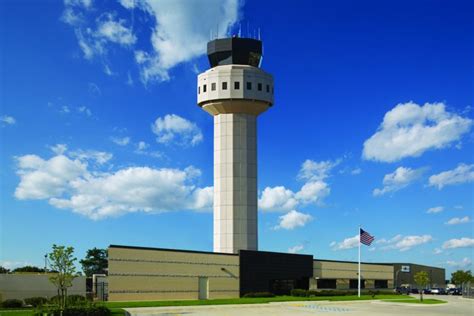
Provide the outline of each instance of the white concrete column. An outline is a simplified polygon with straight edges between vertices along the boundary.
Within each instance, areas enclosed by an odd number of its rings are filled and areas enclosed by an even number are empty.
[[[256,134],[256,116],[251,114],[230,113],[214,115],[214,252],[237,253],[239,249],[257,250],[257,157]]]

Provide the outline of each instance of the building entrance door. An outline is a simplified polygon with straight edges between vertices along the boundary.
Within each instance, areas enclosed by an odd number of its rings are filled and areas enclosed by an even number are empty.
[[[209,297],[209,281],[207,277],[199,277],[199,299],[202,300],[207,300]]]

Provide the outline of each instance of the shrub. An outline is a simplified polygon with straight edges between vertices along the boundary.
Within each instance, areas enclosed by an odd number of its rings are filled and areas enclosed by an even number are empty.
[[[8,299],[2,302],[2,307],[7,308],[21,308],[23,305],[23,301],[18,299]]]
[[[24,301],[26,305],[30,305],[34,307],[42,306],[48,302],[48,299],[44,297],[33,297],[29,298],[25,298]]]
[[[242,297],[249,298],[256,298],[269,297],[273,297],[276,295],[270,292],[249,292],[251,293],[247,293]]]
[[[67,306],[71,306],[82,305],[86,303],[87,301],[85,297],[81,295],[70,295],[68,296],[67,297]],[[59,304],[59,296],[54,296],[50,298],[49,303],[57,305]]]
[[[307,297],[308,295],[308,291],[303,289],[292,289],[291,292],[291,296],[303,297]]]
[[[107,307],[100,305],[86,305],[82,306],[68,307],[61,311],[59,307],[56,306],[52,307],[52,306],[41,308],[36,311],[34,315],[42,315],[46,314],[49,316],[107,316],[111,315],[111,311]]]

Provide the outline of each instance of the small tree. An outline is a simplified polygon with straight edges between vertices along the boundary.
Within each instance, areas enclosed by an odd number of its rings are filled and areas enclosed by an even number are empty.
[[[10,270],[6,268],[5,268],[2,266],[0,266],[0,274],[6,274],[10,272]]]
[[[421,288],[419,292],[420,294],[420,300],[422,303],[423,299],[423,291],[429,283],[430,281],[428,274],[426,271],[419,271],[421,272],[417,272],[414,276],[414,279],[415,281],[418,285]]]
[[[58,290],[59,306],[62,310],[66,307],[67,297],[67,289],[72,286],[72,282],[76,275],[76,268],[74,263],[77,259],[73,256],[74,248],[72,247],[67,247],[63,246],[53,245],[53,251],[49,254],[49,258],[52,270],[58,271],[48,279],[56,286]]]
[[[465,271],[463,270],[457,270],[451,274],[451,282],[456,285],[459,286],[467,282],[473,281],[474,279],[470,270]]]
[[[108,265],[107,250],[103,249],[94,248],[88,250],[84,259],[80,260],[81,266],[82,264],[82,269],[85,275],[90,277],[94,274],[106,274]]]

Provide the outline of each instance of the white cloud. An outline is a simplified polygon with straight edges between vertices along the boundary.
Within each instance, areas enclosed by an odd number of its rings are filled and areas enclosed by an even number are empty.
[[[72,151],[68,154],[73,158],[76,158],[82,161],[94,161],[98,164],[101,165],[106,163],[113,158],[113,154],[107,152],[103,152],[94,150],[77,150],[76,151]]]
[[[467,216],[460,218],[461,217],[456,217],[452,218],[445,223],[447,225],[454,225],[463,224],[471,222],[471,220],[469,216]]]
[[[124,46],[129,46],[134,44],[137,39],[130,29],[125,26],[126,21],[123,19],[117,20],[119,21],[114,21],[112,15],[107,15],[106,20],[99,23],[95,36],[103,38],[111,42]]]
[[[424,168],[417,169],[413,169],[405,167],[399,167],[392,173],[384,175],[383,184],[383,188],[379,189],[377,188],[373,190],[373,196],[379,196],[388,193],[392,192],[392,193],[404,188],[414,181],[418,179],[422,174],[424,172]]]
[[[135,3],[140,0],[119,0],[120,4],[127,9],[133,9],[135,7]]]
[[[145,143],[147,142],[141,141],[137,144],[137,149],[138,151],[142,151],[148,149],[149,145],[150,144]]]
[[[444,207],[442,206],[436,206],[438,207],[433,207],[428,209],[427,212],[428,213],[430,214],[435,213],[439,213],[443,211],[444,211]]]
[[[462,261],[458,261],[448,260],[446,263],[447,265],[455,267],[464,268],[465,268],[471,265],[472,263],[471,259],[470,259],[466,257],[461,260]]]
[[[105,172],[98,170],[90,170],[94,165],[87,164],[90,159],[97,162],[96,167],[109,160],[108,156],[96,151],[77,151],[68,153],[76,159],[62,155],[57,155],[47,161],[35,155],[26,155],[17,158],[18,164],[17,173],[20,177],[20,182],[16,188],[15,195],[17,199],[41,199],[48,200],[51,205],[63,209],[69,209],[77,213],[95,220],[136,212],[156,213],[181,210],[207,211],[212,208],[213,194],[212,187],[199,188],[195,184],[195,180],[201,176],[200,170],[193,167],[188,167],[183,170],[162,168],[158,169],[146,167],[130,167],[111,172]]]
[[[327,183],[320,181],[316,181],[314,182],[307,182],[301,187],[300,191],[295,194],[296,199],[303,204],[314,203],[319,202],[330,193],[330,189]]]
[[[12,125],[16,123],[16,122],[15,118],[11,116],[3,115],[4,116],[0,116],[0,121],[2,124],[3,125]]]
[[[138,51],[143,58],[137,61],[141,69],[141,77],[144,82],[169,80],[168,70],[183,62],[190,61],[206,52],[206,44],[209,40],[210,30],[219,30],[219,37],[225,37],[232,25],[237,22],[239,16],[240,0],[208,0],[205,5],[198,1],[177,0],[173,1],[159,0],[144,0],[142,6],[155,20],[155,25],[151,39],[153,50],[149,53]]]
[[[468,118],[464,118],[454,113],[446,111],[444,103],[426,103],[422,106],[412,102],[399,104],[385,114],[383,121],[377,132],[364,142],[363,155],[363,159],[387,162],[392,162],[400,160],[406,157],[417,157],[423,154],[427,150],[444,148],[460,140],[462,135],[469,131],[473,122]]]
[[[65,144],[57,144],[49,148],[57,155],[63,155],[67,150],[67,145]]]
[[[296,245],[292,247],[291,246],[288,250],[288,253],[293,253],[291,254],[297,253],[303,250],[304,248],[304,246],[302,245]]]
[[[294,198],[294,192],[282,186],[272,187],[267,187],[263,190],[258,203],[260,209],[267,211],[284,211],[293,209],[299,202]]]
[[[147,42],[151,48],[147,51],[135,49],[134,53],[136,61],[140,69],[140,75],[142,82],[146,83],[170,80],[169,70],[181,63],[190,61],[206,53],[206,44],[209,39],[210,31],[218,29],[219,37],[227,36],[231,27],[238,21],[240,7],[243,1],[237,0],[207,0],[204,6],[201,1],[173,0],[118,0],[125,9],[134,10],[133,14],[128,15],[126,19],[118,17],[109,13],[102,13],[98,10],[91,10],[92,4],[86,6],[76,1],[66,1],[61,20],[74,28],[79,46],[83,52],[85,58],[90,60],[96,57],[108,55],[109,44],[116,44],[122,47],[131,48],[139,41]],[[145,32],[135,34],[130,26],[137,22],[146,23],[142,25],[142,29],[151,29],[151,35]],[[137,34],[146,34],[147,38],[138,39]]]
[[[359,236],[358,234],[353,237],[347,238],[340,242],[336,242],[334,241],[330,243],[330,247],[331,246],[333,250],[343,250],[350,249],[358,247],[359,241]]]
[[[474,239],[465,237],[458,239],[451,239],[445,242],[444,243],[442,247],[444,249],[448,249],[465,248],[474,247]]]
[[[111,137],[112,142],[120,146],[124,146],[128,145],[130,141],[130,137]]]
[[[433,254],[437,255],[443,253],[443,251],[439,248],[435,248],[433,252]]]
[[[358,175],[362,173],[362,169],[360,168],[356,168],[355,170],[354,168],[351,172],[352,175]]]
[[[319,162],[308,159],[304,161],[299,172],[298,177],[300,179],[308,181],[318,181],[323,180],[329,177],[331,170],[341,162],[341,159],[334,161],[329,160],[325,161],[321,161]]]
[[[330,187],[324,180],[330,176],[331,170],[340,163],[340,159],[335,161],[324,161],[318,162],[307,159],[302,165],[298,174],[298,179],[305,181],[299,191],[295,192],[282,186],[271,187],[267,187],[263,190],[259,199],[259,208],[263,211],[288,211],[293,209],[297,206],[303,206],[309,204],[317,204],[322,203],[323,199],[330,194]]]
[[[295,210],[293,210],[284,215],[279,217],[280,221],[278,225],[273,228],[277,229],[281,229],[292,230],[298,227],[302,227],[304,226],[314,218],[311,215],[307,214],[301,213]]]
[[[199,127],[194,123],[175,114],[169,114],[162,117],[158,117],[151,127],[153,132],[157,137],[156,139],[158,143],[163,143],[165,144],[174,143],[185,146],[195,146],[203,140],[203,136]]]
[[[62,106],[60,112],[63,113],[70,113],[70,108],[67,106]]]
[[[77,108],[78,112],[82,113],[89,117],[92,116],[92,113],[90,109],[84,106],[81,106]]]
[[[388,240],[384,239],[375,242],[379,244],[383,244],[386,245],[379,248],[382,250],[391,250],[395,249],[403,252],[409,250],[414,247],[431,242],[433,239],[431,235],[423,235],[419,236],[415,235],[409,236],[404,236],[399,234]]]
[[[461,163],[455,169],[442,172],[438,174],[429,177],[429,186],[434,186],[441,190],[445,186],[473,182],[474,180],[474,164],[468,165]]]
[[[149,144],[143,141],[139,141],[136,145],[136,149],[135,149],[134,153],[142,155],[150,156],[156,158],[160,158],[164,155],[161,152],[157,151],[150,151],[147,149],[151,146]]]
[[[38,156],[34,155],[26,155],[17,158],[18,166],[17,174],[20,176],[20,182],[15,191],[15,197],[22,200],[29,199],[45,199],[63,194],[68,188],[69,183],[86,172],[86,165],[78,160],[72,160],[63,155],[58,155],[48,160],[44,160]]]

